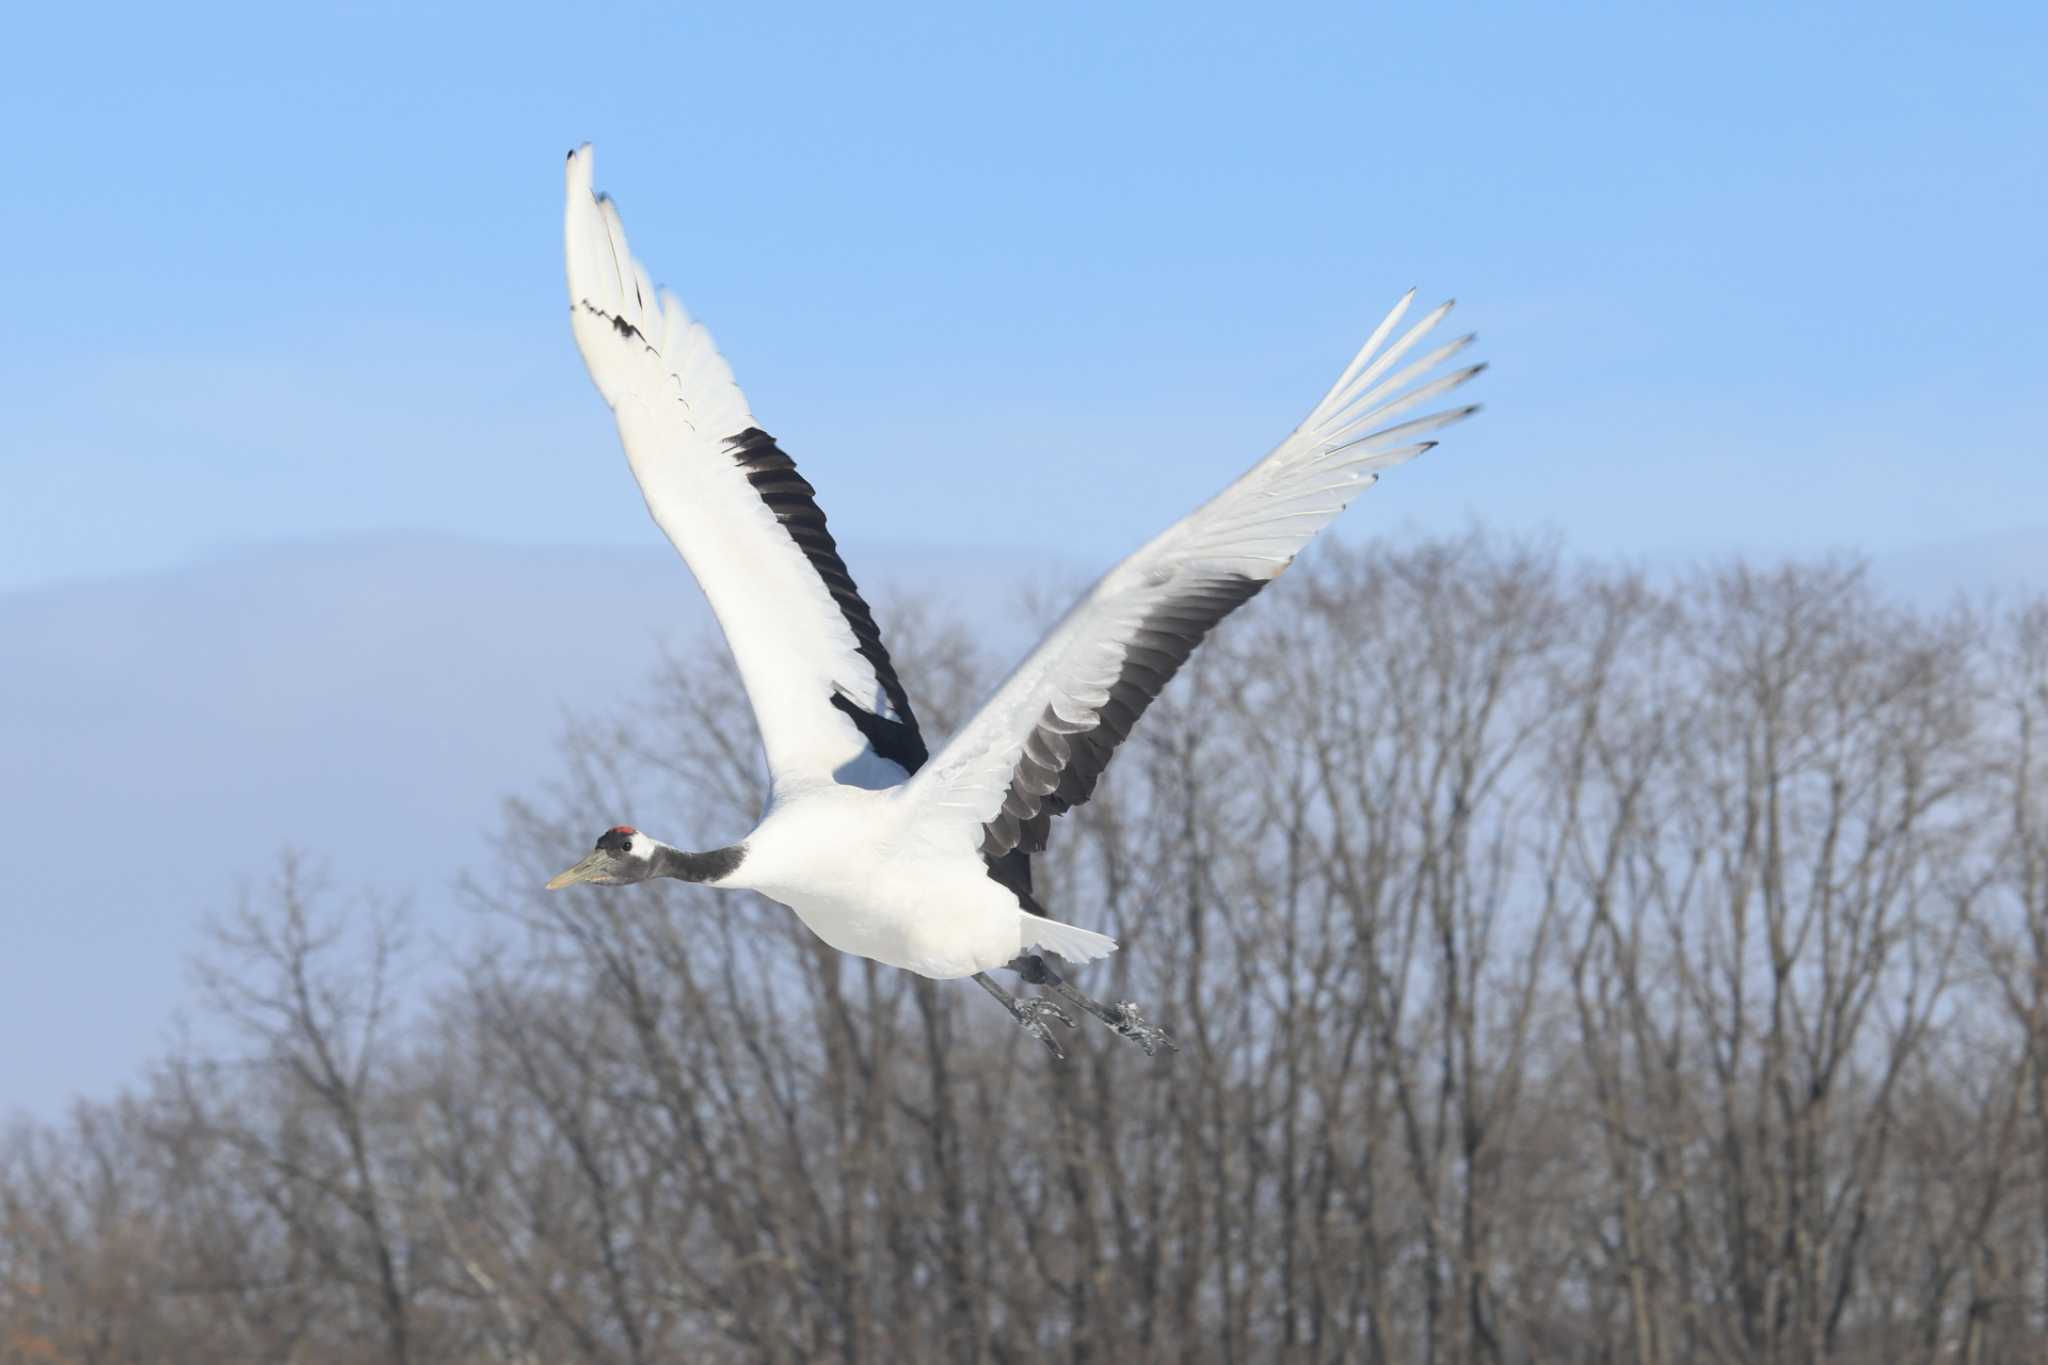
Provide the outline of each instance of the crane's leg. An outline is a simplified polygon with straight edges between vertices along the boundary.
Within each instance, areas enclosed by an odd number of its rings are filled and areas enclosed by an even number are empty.
[[[1022,1028],[1043,1043],[1059,1061],[1066,1055],[1050,1031],[1047,1019],[1056,1019],[1070,1029],[1077,1027],[1075,1021],[1053,1001],[1039,997],[1028,997],[1021,1000],[1011,995],[985,973],[975,973],[972,978],[1002,1004]]]
[[[1139,1044],[1151,1056],[1162,1046],[1171,1051],[1179,1051],[1178,1045],[1164,1028],[1146,1023],[1135,1004],[1127,1001],[1107,1005],[1084,994],[1065,980],[1038,954],[1024,954],[1005,965],[1018,973],[1026,983],[1047,988],[1102,1021],[1123,1037]]]

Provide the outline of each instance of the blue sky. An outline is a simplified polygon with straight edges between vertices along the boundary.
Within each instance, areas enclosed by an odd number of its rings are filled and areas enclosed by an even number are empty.
[[[231,545],[413,527],[510,542],[648,543],[648,526],[563,326],[558,238],[561,153],[588,138],[643,256],[715,330],[764,419],[813,475],[841,532],[868,541],[1055,546],[1088,562],[1110,558],[1227,480],[1289,427],[1403,287],[1460,296],[1462,322],[1481,331],[1487,413],[1346,521],[1353,534],[1379,523],[1548,526],[1590,551],[1885,549],[2046,523],[2048,23],[2039,5],[1698,8],[1089,5],[574,8],[483,6],[366,5],[323,16],[288,7],[44,7],[12,18],[0,105],[12,142],[0,241],[10,325],[0,331],[0,588],[160,568]]]

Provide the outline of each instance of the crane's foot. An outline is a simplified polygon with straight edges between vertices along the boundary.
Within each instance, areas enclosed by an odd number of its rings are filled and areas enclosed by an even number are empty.
[[[1145,1022],[1134,1002],[1122,1001],[1110,1007],[1104,1020],[1121,1036],[1140,1045],[1148,1056],[1155,1055],[1161,1047],[1176,1052],[1181,1049],[1165,1028]]]
[[[1069,983],[1038,954],[1025,954],[1007,964],[1028,983],[1042,987],[1103,1022],[1120,1036],[1141,1046],[1149,1056],[1156,1055],[1161,1048],[1178,1052],[1179,1046],[1164,1028],[1145,1022],[1136,1004],[1126,1001],[1110,1005],[1088,996]]]

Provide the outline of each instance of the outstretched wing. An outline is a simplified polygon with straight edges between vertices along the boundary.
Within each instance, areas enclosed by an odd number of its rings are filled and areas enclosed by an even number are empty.
[[[1429,379],[1430,373],[1473,340],[1462,336],[1402,363],[1451,308],[1446,302],[1389,343],[1414,296],[1412,290],[1386,317],[1323,400],[1285,441],[1223,492],[1118,565],[1073,607],[979,712],[901,791],[914,831],[941,847],[977,846],[992,868],[1045,848],[1051,818],[1086,801],[1121,741],[1214,625],[1282,572],[1301,548],[1385,470],[1434,446],[1421,437],[1476,410],[1467,405],[1404,421],[1395,420],[1478,374],[1479,364]]]
[[[916,722],[870,613],[836,548],[811,486],[756,420],[712,339],[630,254],[615,204],[592,191],[592,151],[587,144],[568,157],[565,241],[571,322],[575,338],[598,390],[613,409],[631,469],[653,517],[696,577],[720,623],[755,711],[773,780],[778,787],[835,781],[864,786],[890,786],[920,766],[927,755]]]

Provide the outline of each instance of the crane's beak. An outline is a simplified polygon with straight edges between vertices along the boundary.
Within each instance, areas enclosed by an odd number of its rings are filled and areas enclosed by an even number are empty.
[[[553,891],[575,884],[596,880],[606,872],[609,864],[609,856],[604,850],[596,850],[574,866],[556,876],[546,884],[546,889]]]

